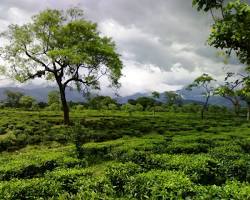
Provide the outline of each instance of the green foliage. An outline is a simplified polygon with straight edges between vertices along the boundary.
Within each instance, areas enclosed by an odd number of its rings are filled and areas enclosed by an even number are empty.
[[[10,25],[7,31],[0,35],[8,41],[0,50],[4,56],[8,74],[13,78],[21,82],[31,79],[44,77],[48,80],[55,80],[59,89],[64,115],[64,123],[70,125],[69,116],[69,111],[65,91],[67,87],[73,84],[80,90],[100,89],[100,77],[106,75],[111,82],[111,86],[117,87],[121,86],[118,81],[121,76],[122,63],[120,59],[120,55],[116,53],[115,44],[110,37],[102,37],[97,29],[97,25],[84,19],[83,11],[77,8],[72,8],[64,11],[58,10],[47,9],[32,17],[29,23],[22,25]]]
[[[118,106],[116,104],[112,103],[110,104],[108,104],[108,109],[111,110],[118,110]]]
[[[213,15],[214,21],[208,41],[210,45],[220,49],[225,50],[229,56],[233,50],[241,62],[248,65],[250,64],[250,52],[247,44],[249,43],[250,37],[249,38],[250,32],[249,26],[250,16],[250,7],[249,3],[244,1],[238,0],[227,1],[221,0],[208,0],[210,1],[202,0],[193,0],[193,5],[197,6],[198,10],[210,11]],[[220,13],[219,17],[214,15],[216,13]],[[217,9],[217,12],[213,12],[213,9]]]
[[[116,101],[110,97],[108,96],[98,96],[91,98],[88,102],[88,104],[89,108],[94,109],[100,110],[102,109],[106,109],[108,108],[110,104],[115,105],[117,105]]]
[[[76,111],[81,111],[85,110],[85,106],[83,105],[77,105],[73,107]]]
[[[21,98],[24,94],[20,92],[16,92],[8,90],[7,90],[4,92],[6,96],[5,103],[5,105],[11,107],[19,107],[20,105],[19,103]]]
[[[93,65],[99,70],[100,65],[106,65],[108,72],[111,72],[111,78],[114,84],[120,75],[121,63],[118,56],[114,51],[114,44],[109,37],[100,37],[95,24],[85,20],[83,17],[83,13],[78,7],[64,11],[47,9],[32,17],[32,23],[20,26],[16,25],[11,25],[7,31],[1,35],[10,40],[10,44],[7,45],[2,49],[6,56],[7,62],[15,62],[19,68],[15,68],[17,79],[24,82],[26,79],[44,76],[48,79],[55,78],[57,77],[51,77],[53,69],[50,65],[55,64],[56,70],[66,70],[66,75],[73,76],[67,80],[78,81],[74,77],[75,71],[71,71],[71,67],[80,65],[84,68],[86,64],[93,70]],[[98,82],[92,83],[95,79],[95,75],[92,73],[81,80],[86,83],[96,85]],[[80,15],[73,16],[69,15],[71,11],[77,11]],[[43,67],[43,69],[39,71],[37,67]],[[102,56],[101,60],[97,59],[98,56]],[[49,63],[43,63],[44,59]],[[35,56],[39,53],[39,57]]]
[[[120,196],[124,194],[124,187],[131,177],[136,174],[142,172],[142,169],[138,165],[129,162],[124,164],[120,163],[114,164],[108,167],[106,174],[118,195]]]
[[[204,106],[203,104],[203,109],[201,109],[201,117],[203,120],[204,116],[204,111],[207,110],[208,110],[208,105],[210,97],[214,94],[214,90],[215,90],[213,85],[211,85],[211,82],[216,80],[209,75],[204,73],[205,74],[203,74],[195,79],[187,88],[188,90],[192,90],[192,88],[201,88],[203,90],[202,93],[204,95],[205,99]]]
[[[221,175],[218,171],[219,166],[216,160],[212,159],[210,156],[202,155],[185,155],[159,154],[155,154],[157,155],[152,154],[145,159],[144,163],[142,163],[145,168],[150,169],[172,170],[176,170],[184,172],[193,182],[205,185],[208,184],[219,184],[223,182],[224,181],[224,177],[220,177]]]
[[[138,111],[143,111],[143,106],[141,104],[137,103],[135,106],[135,110]]]
[[[164,93],[165,97],[167,101],[167,105],[170,106],[174,105],[175,104],[181,104],[182,98],[180,95],[175,92],[171,91],[167,91],[165,92]]]
[[[233,182],[228,182],[225,186],[221,187],[215,185],[206,187],[199,187],[196,189],[197,195],[193,198],[196,199],[202,199],[206,200],[215,199],[234,199],[238,200],[245,199],[250,199],[250,194],[249,196],[250,189],[250,185],[248,184],[242,183],[235,181],[231,181]]]
[[[36,101],[33,97],[29,96],[22,96],[19,101],[19,104],[23,107],[27,109],[31,109],[33,106],[33,109],[36,105]]]
[[[121,107],[121,111],[122,110],[126,112],[130,113],[136,110],[136,106],[132,105],[133,104],[125,103],[127,104],[123,104]]]
[[[50,107],[53,103],[54,104],[60,105],[61,103],[60,96],[60,92],[55,90],[56,91],[50,91],[48,94],[48,104]]]
[[[138,104],[142,105],[144,110],[148,107],[152,107],[156,104],[155,100],[149,97],[140,97],[136,99],[136,103],[134,104]]]
[[[209,116],[204,120],[200,120],[198,116],[193,113],[159,112],[156,117],[152,117],[152,112],[134,112],[132,117],[121,111],[110,111],[88,110],[71,112],[72,119],[75,121],[74,126],[65,126],[60,118],[60,113],[48,111],[27,111],[6,109],[1,111],[0,127],[2,131],[0,138],[1,155],[0,160],[0,199],[124,199],[239,199],[249,199],[250,165],[250,159],[249,124],[240,118],[232,122],[232,115],[227,116],[224,112]]]
[[[46,108],[46,109],[50,111],[60,111],[62,109],[60,104],[54,103],[53,103]]]
[[[152,97],[158,99],[160,97],[160,93],[155,91],[153,92],[152,93]]]
[[[225,49],[229,54],[233,49],[236,53],[236,54],[242,63],[246,64],[250,64],[250,58],[249,51],[245,44],[249,42],[250,38],[249,36],[250,30],[248,25],[249,23],[250,9],[250,5],[244,1],[236,0],[231,2],[230,2],[223,8],[223,12],[224,16],[223,19],[217,20],[213,25],[209,40],[209,44],[217,48]],[[234,27],[234,30],[231,29]]]
[[[34,178],[36,179],[18,180],[13,180],[8,182],[4,182],[0,183],[0,198],[4,200],[17,199],[15,200],[30,199],[34,199],[42,198],[44,199],[58,196],[59,192],[61,189],[61,187],[59,183],[55,181],[51,180],[47,180],[43,178]]]
[[[162,171],[155,170],[143,173],[136,175],[132,178],[130,183],[126,185],[126,190],[132,198],[141,199],[177,199],[184,199],[189,197],[193,195],[192,183],[182,172],[168,171]]]

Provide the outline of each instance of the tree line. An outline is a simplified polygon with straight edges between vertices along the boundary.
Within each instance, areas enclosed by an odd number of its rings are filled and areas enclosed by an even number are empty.
[[[203,108],[203,104],[200,102],[187,103],[178,93],[172,91],[168,91],[161,93],[161,94],[155,91],[149,96],[145,96],[139,97],[135,99],[128,99],[128,101],[124,103],[120,103],[115,99],[109,96],[98,96],[100,95],[93,96],[81,102],[77,102],[69,101],[68,104],[69,110],[78,111],[83,111],[88,109],[93,110],[98,110],[103,111],[107,110],[118,111],[123,111],[131,115],[135,112],[143,112],[141,111],[151,112],[153,116],[158,112],[178,112],[197,113]],[[6,97],[0,103],[1,108],[18,108],[33,111],[41,110],[54,111],[59,111],[63,110],[63,106],[61,102],[60,96],[60,92],[56,90],[49,92],[47,98],[47,102],[41,102],[37,101],[34,97],[25,95],[24,93],[16,91],[6,90],[4,93]],[[224,113],[230,113],[229,109],[224,106],[211,105],[206,109],[211,113],[217,112]]]
[[[75,86],[78,90],[88,94],[91,89],[100,90],[100,77],[107,76],[110,81],[110,86],[117,88],[120,86],[119,79],[122,75],[122,70],[123,66],[120,56],[117,52],[115,44],[112,39],[101,35],[97,29],[97,24],[84,19],[83,11],[78,8],[71,8],[66,10],[47,9],[32,17],[30,22],[23,25],[12,24],[1,36],[8,41],[0,50],[1,55],[5,62],[5,67],[0,69],[4,74],[18,81],[23,82],[37,78],[42,78],[53,81],[57,83],[64,115],[64,123],[70,125],[69,110],[65,92],[67,86]],[[193,5],[199,11],[210,12],[213,19],[211,31],[208,41],[209,45],[221,50],[228,57],[234,54],[242,64],[246,66],[244,73],[240,78],[233,79],[233,76],[239,76],[229,72],[225,79],[225,83],[219,87],[214,91],[210,84],[214,79],[205,73],[199,77],[190,85],[189,89],[196,87],[203,87],[205,99],[201,113],[201,117],[204,118],[204,113],[208,108],[209,97],[213,94],[218,94],[229,100],[235,108],[235,112],[238,116],[241,100],[246,102],[248,106],[248,118],[249,120],[250,102],[249,97],[250,83],[249,78],[250,66],[250,50],[249,46],[250,42],[250,7],[248,3],[242,0],[234,0],[230,1],[222,0],[193,0]],[[157,98],[157,91],[153,97]],[[153,105],[154,113],[156,105]]]

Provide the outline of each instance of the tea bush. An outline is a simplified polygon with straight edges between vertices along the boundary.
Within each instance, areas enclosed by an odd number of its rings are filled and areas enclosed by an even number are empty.
[[[16,179],[6,182],[0,182],[0,199],[7,200],[13,199],[17,200],[32,199],[38,199],[40,198],[47,199],[51,197],[57,197],[60,192],[62,189],[60,183],[57,182],[53,180],[49,180],[42,178],[33,178],[35,179],[23,180],[14,180]]]
[[[0,111],[1,116],[0,125],[0,199],[14,200],[19,199],[77,199],[110,199],[198,199],[250,199],[249,195],[250,169],[249,142],[250,134],[249,130],[250,126],[243,118],[232,119],[231,115],[211,115],[208,111],[205,119],[200,121],[200,115],[193,113],[182,113],[179,106],[178,112],[156,112],[154,117],[153,112],[140,112],[134,111],[130,117],[128,113],[116,110],[99,111],[83,109],[74,110],[71,112],[72,126],[64,126],[60,111],[29,111],[5,109]]]
[[[195,194],[193,188],[193,184],[190,180],[185,174],[181,172],[171,171],[164,171],[154,170],[148,172],[139,174],[132,177],[130,181],[126,186],[126,191],[131,198],[140,199],[150,199],[154,200],[163,199],[183,199],[191,197]]]
[[[106,175],[109,179],[114,188],[114,189],[119,196],[121,196],[124,192],[124,187],[129,180],[132,176],[143,171],[141,167],[133,163],[129,162],[130,163],[124,163],[126,164],[120,163],[114,164],[108,167],[106,173]]]

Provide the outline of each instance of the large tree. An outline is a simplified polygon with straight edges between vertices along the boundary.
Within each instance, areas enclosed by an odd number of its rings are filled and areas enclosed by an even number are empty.
[[[84,19],[82,10],[76,8],[72,8],[65,11],[55,10],[48,9],[32,17],[31,22],[21,26],[17,25],[10,25],[7,31],[1,35],[9,42],[2,48],[2,55],[5,59],[8,70],[10,75],[19,81],[23,82],[31,79],[44,77],[48,80],[55,80],[59,88],[62,106],[64,113],[64,120],[65,124],[69,124],[69,110],[65,94],[66,87],[75,84],[78,90],[92,89],[100,89],[100,85],[99,80],[101,76],[106,75],[109,77],[112,86],[119,86],[119,79],[121,75],[122,63],[118,55],[115,50],[115,43],[109,38],[101,36],[97,29],[97,25]]]
[[[208,42],[210,45],[224,50],[229,56],[233,50],[241,62],[244,64],[250,65],[250,5],[246,1],[240,0],[193,0],[193,5],[196,6],[198,10],[202,10],[206,12],[210,11],[214,20]]]
[[[213,84],[210,83],[216,80],[209,75],[204,73],[205,74],[203,74],[195,79],[187,88],[188,90],[192,90],[194,88],[200,88],[204,91],[202,91],[202,95],[205,97],[205,101],[201,110],[201,116],[202,120],[204,118],[204,114],[205,110],[208,110],[208,103],[210,98],[213,94],[214,90],[214,88]]]

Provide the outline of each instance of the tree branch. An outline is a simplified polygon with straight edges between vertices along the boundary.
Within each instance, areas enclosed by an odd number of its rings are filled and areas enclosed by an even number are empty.
[[[54,71],[47,66],[47,65],[37,58],[31,55],[28,51],[25,45],[25,54],[31,59],[36,62],[40,64],[44,67],[46,71],[52,72]]]

